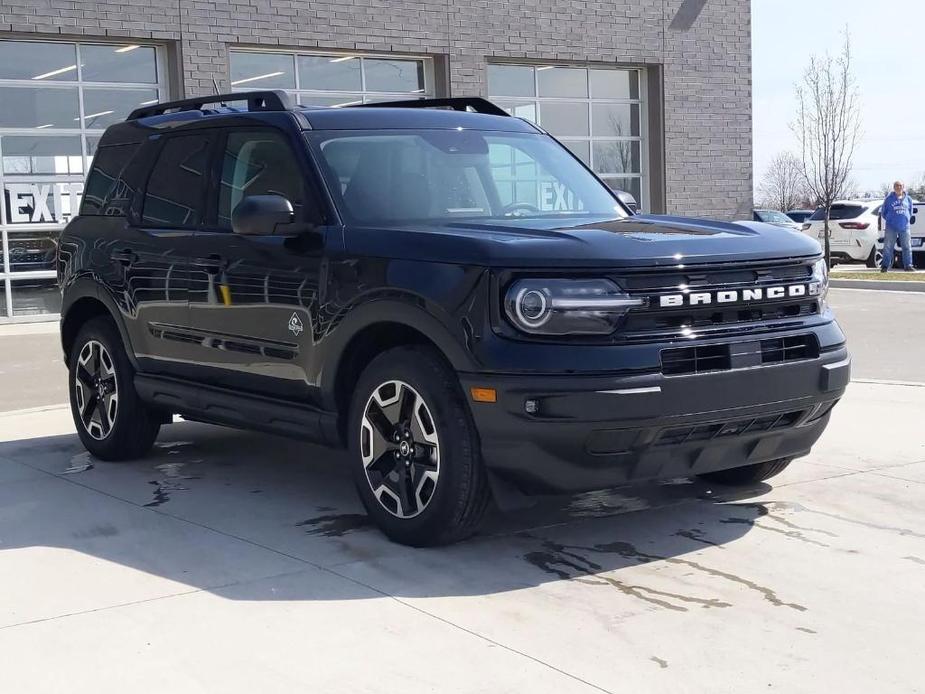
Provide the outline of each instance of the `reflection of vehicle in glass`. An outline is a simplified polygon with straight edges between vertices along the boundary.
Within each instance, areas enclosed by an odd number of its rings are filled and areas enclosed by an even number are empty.
[[[791,219],[785,214],[776,210],[756,209],[753,212],[753,221],[763,222],[796,231],[801,231],[803,227]]]
[[[21,272],[54,270],[57,247],[58,232],[24,232],[17,231],[9,233],[8,239],[10,272]],[[0,247],[0,269],[3,265],[3,251]]]
[[[877,246],[879,213],[883,201],[859,200],[841,200],[833,203],[830,215],[830,247],[833,260],[841,262],[865,262],[868,267],[876,267],[879,258]],[[825,210],[819,207],[808,220],[808,225],[803,228],[805,234],[824,242],[824,226]]]
[[[815,211],[803,209],[805,210],[790,210],[785,213],[792,221],[799,223],[802,226]]]
[[[913,256],[913,265],[919,268],[925,267],[925,225],[919,222],[919,218],[921,202],[913,200],[913,214],[910,226],[910,244]],[[879,218],[879,226],[880,232],[877,241],[877,257],[882,257],[884,243],[883,230],[883,218]],[[902,267],[901,248],[898,240],[894,249],[894,267]]]
[[[151,106],[108,130],[99,144],[81,213],[63,232],[58,266],[63,289],[62,332],[74,420],[84,445],[96,456],[115,460],[143,456],[170,415],[282,434],[346,448],[358,492],[371,518],[394,540],[415,545],[447,543],[472,534],[492,498],[503,507],[523,493],[586,491],[650,479],[698,475],[722,484],[751,484],[777,474],[816,442],[849,379],[845,339],[825,301],[827,278],[818,243],[800,234],[678,217],[635,215],[582,162],[545,132],[481,99],[438,99],[344,108],[294,108],[284,92],[248,92]]]

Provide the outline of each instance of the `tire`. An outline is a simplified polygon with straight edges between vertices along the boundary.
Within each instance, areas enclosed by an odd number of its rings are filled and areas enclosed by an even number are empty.
[[[728,486],[742,486],[755,484],[771,478],[777,475],[787,468],[792,461],[790,457],[761,463],[702,474],[697,476],[706,481]]]
[[[95,457],[107,461],[119,461],[139,458],[149,452],[159,431],[161,418],[142,403],[134,387],[134,370],[126,355],[120,334],[110,319],[99,317],[90,320],[80,328],[68,358],[69,376],[68,383],[72,416],[78,435],[86,449]]]
[[[487,477],[481,457],[478,436],[457,378],[438,353],[428,347],[408,346],[391,349],[377,356],[362,373],[354,390],[348,422],[348,440],[355,485],[368,515],[392,541],[416,547],[445,545],[465,539],[477,530],[491,499]]]
[[[871,251],[865,263],[867,268],[875,269],[881,266],[882,259],[882,252],[877,250],[875,245],[871,250]]]

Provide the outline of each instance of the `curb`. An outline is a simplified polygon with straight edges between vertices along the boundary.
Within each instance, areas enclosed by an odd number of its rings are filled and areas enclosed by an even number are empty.
[[[911,281],[867,280],[850,280],[838,279],[830,276],[829,287],[834,288],[863,289],[885,291],[897,291],[906,292],[925,293],[925,282]]]

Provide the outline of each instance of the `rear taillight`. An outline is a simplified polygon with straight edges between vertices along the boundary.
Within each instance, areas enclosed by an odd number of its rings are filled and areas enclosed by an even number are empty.
[[[863,230],[867,229],[870,225],[869,223],[849,222],[841,222],[840,225],[842,228],[847,229]]]

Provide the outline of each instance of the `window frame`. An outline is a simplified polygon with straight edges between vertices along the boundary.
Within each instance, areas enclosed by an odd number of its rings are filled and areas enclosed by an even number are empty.
[[[77,69],[71,79],[61,79],[45,82],[19,78],[0,79],[0,85],[11,87],[40,87],[44,89],[73,89],[77,91],[79,121],[72,128],[0,127],[0,194],[5,195],[6,186],[11,180],[20,179],[24,182],[51,185],[66,184],[80,187],[80,197],[92,164],[94,144],[98,144],[105,127],[85,127],[84,88],[140,90],[145,89],[155,92],[159,101],[168,99],[171,80],[167,62],[167,43],[127,37],[85,37],[66,39],[30,35],[26,36],[3,36],[0,40],[6,43],[22,43],[74,46]],[[22,175],[4,174],[2,163],[3,136],[58,137],[77,137],[80,142],[80,155],[83,168],[81,173],[56,174],[52,173]],[[0,302],[0,323],[55,320],[59,313],[22,313],[14,310],[13,286],[20,281],[56,279],[56,269],[12,272],[9,260],[10,234],[34,232],[60,232],[68,221],[79,214],[80,204],[72,195],[73,206],[69,217],[58,221],[22,224],[9,223],[10,215],[4,200],[0,200],[0,247],[4,251],[0,260],[0,290],[4,295],[5,302]],[[117,46],[136,45],[153,48],[155,53],[156,81],[152,83],[84,81],[83,76],[83,61],[80,54],[81,46]],[[131,217],[131,206],[126,216]]]
[[[486,86],[488,82],[488,72],[493,67],[520,67],[533,68],[533,94],[529,96],[507,96],[487,90],[489,97],[503,108],[512,108],[514,104],[532,105],[540,127],[545,128],[542,123],[543,104],[586,104],[588,113],[588,135],[551,135],[568,149],[570,143],[587,143],[589,151],[589,160],[586,165],[609,188],[608,181],[617,181],[631,179],[639,181],[640,192],[639,209],[651,209],[650,150],[650,140],[646,86],[648,82],[648,74],[645,66],[591,63],[572,64],[565,62],[540,63],[494,60],[486,64]],[[594,106],[599,104],[639,105],[639,136],[594,136]],[[595,166],[594,143],[638,142],[640,150],[640,173],[597,173]],[[586,70],[588,93],[583,97],[560,97],[540,96],[539,73],[544,68],[568,68]],[[591,71],[633,72],[637,74],[639,93],[637,98],[597,97],[593,94]]]
[[[433,57],[419,54],[379,53],[369,53],[358,51],[326,50],[269,50],[265,47],[233,46],[228,49],[228,79],[232,89],[236,88],[231,81],[231,63],[235,53],[250,53],[291,56],[294,82],[294,88],[284,88],[300,105],[312,105],[309,101],[305,101],[303,97],[316,96],[326,98],[341,96],[346,99],[359,96],[359,103],[369,103],[373,101],[404,100],[411,98],[433,98],[436,94],[436,74]],[[299,56],[314,57],[328,57],[332,59],[341,59],[350,56],[361,61],[360,76],[360,89],[324,90],[302,88],[298,60]],[[362,64],[364,59],[379,60],[396,60],[419,61],[423,66],[424,87],[422,92],[390,91],[386,92],[368,91],[366,85],[366,72]]]

